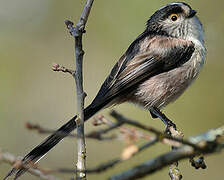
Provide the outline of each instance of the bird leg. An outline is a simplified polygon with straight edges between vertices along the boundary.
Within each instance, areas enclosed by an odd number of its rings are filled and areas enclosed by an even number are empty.
[[[170,132],[169,128],[172,127],[176,130],[176,126],[171,120],[167,118],[165,114],[161,112],[158,108],[154,107],[150,109],[150,111],[152,118],[157,118],[161,119],[163,123],[164,123],[166,127],[166,131],[165,132],[169,134],[170,134]]]

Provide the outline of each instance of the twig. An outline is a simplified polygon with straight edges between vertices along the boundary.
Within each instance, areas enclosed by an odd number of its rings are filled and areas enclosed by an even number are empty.
[[[177,149],[179,150],[174,150],[170,152],[146,162],[122,173],[109,178],[111,180],[130,180],[139,178],[150,174],[174,162],[183,158],[189,157],[193,152],[193,148],[185,145],[184,147]]]
[[[0,162],[4,162],[10,164],[10,165],[14,165],[15,164],[21,160],[21,158],[17,157],[12,154],[7,152],[2,152],[0,149]],[[45,172],[43,172],[39,169],[30,167],[27,171],[31,174],[44,180],[58,180],[60,179],[54,176],[45,174]]]
[[[113,123],[114,122],[110,121],[103,116],[102,115],[98,115],[100,116],[94,117],[93,125],[94,124],[95,126],[101,124],[99,125],[103,124],[107,124],[105,125],[110,126],[108,128],[99,130],[100,131],[96,131],[100,134],[105,134],[123,125],[125,123],[121,122]]]
[[[52,70],[55,71],[59,72],[68,73],[72,75],[73,77],[75,72],[75,71],[71,69],[69,69],[65,67],[55,63],[52,65]]]
[[[103,163],[94,168],[88,169],[86,169],[86,173],[99,173],[107,170],[122,162],[126,161],[128,159],[123,159],[120,157],[121,158],[116,158],[105,163]],[[131,156],[133,157],[135,156],[144,150],[150,147],[155,144],[155,143],[159,141],[158,140],[157,138],[153,138],[153,139],[143,145],[139,147],[137,152]],[[47,172],[51,173],[55,173],[53,172],[62,173],[74,173],[75,170],[73,169],[59,168],[61,169],[51,170]]]
[[[111,116],[115,118],[119,121],[123,121],[125,123],[139,128],[150,132],[153,133],[164,143],[168,144],[172,146],[180,146],[182,144],[188,145],[194,148],[195,149],[200,151],[201,149],[201,147],[196,145],[197,144],[192,143],[189,141],[182,139],[174,137],[173,137],[158,130],[152,127],[144,125],[136,121],[131,120],[125,117],[119,113],[113,110],[110,114]],[[170,140],[172,141],[167,141],[167,139]],[[178,143],[175,143],[176,142]]]
[[[144,176],[152,173],[164,167],[177,161],[178,160],[190,157],[202,153],[198,151],[187,145],[183,145],[179,149],[175,149],[170,152],[156,158],[143,164],[143,165],[139,166],[139,170],[138,170],[134,173],[141,173],[140,167],[142,167],[143,172],[142,176]],[[199,146],[203,147],[202,151],[206,154],[213,153],[217,152],[224,148],[224,126],[214,130],[211,130],[201,135],[189,138],[189,141],[198,145]],[[87,168],[86,173],[99,173],[111,168],[120,163],[126,161],[121,158],[116,158],[100,165],[94,168],[88,169]],[[137,153],[133,154],[132,158],[133,157],[138,154],[142,151],[158,142],[159,140],[160,139],[156,138],[143,145],[141,146],[140,146]],[[74,173],[75,170],[73,169],[60,168],[60,169],[45,171],[48,173]],[[121,176],[120,179],[122,179]]]
[[[110,131],[107,129],[111,129],[111,127],[108,128],[102,129],[101,129],[97,131],[92,131],[85,135],[85,138],[93,139],[102,141],[107,140],[111,140],[116,138],[117,137],[112,135],[108,137],[104,137],[102,136],[108,132]],[[38,133],[43,134],[51,134],[56,132],[56,130],[48,129],[41,126],[37,124],[34,124],[27,122],[25,125],[28,130],[36,130]],[[67,137],[77,138],[77,135],[72,133],[68,135],[64,133],[61,132],[57,134],[61,135],[63,135],[61,136],[67,135]]]
[[[198,146],[202,147],[201,152],[188,145],[184,145],[181,147],[177,149],[172,150],[172,151],[153,159],[145,162],[144,163],[122,173],[109,178],[111,180],[130,180],[146,176],[147,175],[151,174],[156,171],[159,170],[168,165],[178,161],[182,159],[188,158],[193,156],[198,155],[203,152],[203,154],[207,154],[214,153],[220,151],[224,148],[224,126],[220,127],[220,128],[208,131],[208,132],[198,136],[189,138],[189,141],[196,144]]]
[[[105,134],[112,130],[117,128],[119,129],[121,133],[126,134],[132,135],[131,134],[137,138],[141,138],[143,139],[150,140],[151,138],[151,136],[143,133],[134,129],[127,128],[125,127],[121,127],[127,122],[120,120],[119,120],[116,122],[114,122],[106,118],[102,115],[98,115],[100,116],[94,118],[94,119],[96,123],[94,124],[98,123],[105,124],[109,126],[109,128],[100,130],[96,132],[99,132],[103,134]]]
[[[145,134],[140,131],[139,131],[124,127],[120,127],[126,122],[120,121],[114,122],[108,119],[101,115],[94,117],[94,121],[91,123],[95,126],[101,125],[104,124],[108,126],[107,128],[96,130],[90,132],[85,135],[85,138],[93,139],[102,141],[107,140],[112,140],[118,137],[116,136],[118,135],[112,135],[108,137],[104,137],[102,136],[110,132],[115,129],[119,128],[120,132],[123,133],[128,134],[132,134],[136,136],[138,138],[149,140],[152,138],[150,135]],[[38,124],[34,124],[26,121],[25,126],[28,130],[34,130],[41,134],[51,134],[56,132],[56,130],[53,130],[48,128],[42,127],[42,126]],[[77,138],[77,135],[73,133],[67,135],[67,137]],[[64,133],[60,132],[59,135],[61,134],[62,136],[66,135]]]
[[[77,144],[78,154],[77,163],[76,165],[78,173],[76,173],[76,179],[86,179],[86,172],[85,174],[86,166],[86,149],[85,145],[84,126],[84,100],[86,95],[83,90],[83,58],[84,52],[82,46],[82,37],[84,32],[85,34],[85,26],[87,22],[90,11],[94,0],[87,0],[83,10],[80,18],[74,29],[73,24],[73,22],[66,20],[65,23],[70,32],[73,36],[75,40],[75,52],[76,60],[75,62],[76,66],[76,70],[74,75],[76,83],[77,103],[77,113],[78,113],[76,121],[77,127]]]

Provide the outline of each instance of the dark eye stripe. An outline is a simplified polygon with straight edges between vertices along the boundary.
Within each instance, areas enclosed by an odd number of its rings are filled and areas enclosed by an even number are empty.
[[[173,6],[172,8],[168,9],[167,13],[164,18],[168,18],[171,14],[178,14],[183,13],[183,9],[179,6]]]
[[[183,9],[179,6],[175,7],[174,7],[167,12],[169,13],[182,13],[183,11]]]

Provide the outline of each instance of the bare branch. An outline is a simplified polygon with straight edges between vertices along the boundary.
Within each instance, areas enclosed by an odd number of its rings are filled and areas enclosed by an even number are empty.
[[[108,137],[103,137],[103,135],[107,133],[109,128],[111,129],[111,127],[103,129],[101,129],[97,131],[95,131],[89,132],[89,133],[85,135],[85,138],[93,139],[102,141],[107,140],[111,140],[116,138],[116,136],[112,135]],[[28,130],[36,130],[38,133],[43,134],[51,134],[56,132],[56,130],[52,130],[52,129],[45,128],[37,124],[34,124],[27,122],[25,125]],[[66,137],[77,138],[77,135],[73,133],[72,133],[68,135],[64,133],[61,132],[57,134],[61,135],[63,136],[66,135],[68,136]]]
[[[0,162],[4,162],[9,164],[12,165],[18,164],[21,160],[21,158],[19,157],[17,157],[12,154],[7,152],[2,152],[0,149]],[[31,174],[44,180],[60,180],[60,179],[54,176],[50,175],[48,175],[44,172],[37,168],[32,168],[32,167],[27,170],[30,174]]]
[[[182,144],[188,145],[200,151],[200,147],[189,141],[175,137],[173,137],[158,130],[152,127],[145,125],[142,124],[136,121],[131,120],[125,117],[119,113],[115,111],[113,111],[109,114],[113,117],[119,121],[123,121],[125,123],[139,128],[150,132],[154,134],[164,143],[166,143],[173,146],[180,146]],[[167,140],[171,140],[172,141],[167,141]],[[179,143],[176,143],[177,142]]]
[[[146,162],[141,165],[134,168],[119,175],[110,178],[114,180],[121,179],[134,179],[137,177],[142,177],[151,174],[156,171],[168,165],[176,162],[179,160],[191,157],[202,153],[206,154],[214,153],[219,151],[224,148],[224,126],[217,129],[209,131],[201,135],[189,138],[189,141],[196,144],[198,146],[202,147],[202,152],[200,152],[192,147],[188,145],[184,145],[177,149],[175,149],[158,157]],[[121,158],[116,158],[91,169],[87,169],[85,173],[97,173],[104,172],[109,169],[120,163],[126,161]],[[160,140],[156,137],[147,143],[139,147],[137,153],[133,154],[133,157],[141,152],[146,149],[150,147]],[[58,172],[59,173],[73,173],[76,171],[73,169],[69,169],[62,168],[48,171],[50,173]],[[172,173],[172,179],[178,178],[180,179],[182,175],[177,171],[180,171],[174,167],[172,167],[176,172]]]
[[[176,164],[177,160],[183,159],[188,157],[192,157],[196,155],[203,154],[212,153],[219,149],[224,148],[224,141],[223,137],[224,131],[224,127],[215,130],[211,130],[206,133],[196,137],[192,137],[187,140],[182,140],[182,142],[176,142],[179,144],[171,143],[172,144],[177,145],[178,149],[174,149],[172,151],[152,160],[147,162],[147,163],[140,166],[144,171],[145,166],[150,167],[149,171],[142,176],[144,176],[164,167],[169,164],[172,164],[170,168],[170,177],[173,179],[181,179],[182,176],[179,171]],[[145,125],[140,124],[140,126],[137,122],[133,122],[119,115],[118,122],[113,122],[107,119],[102,116],[101,115],[99,119],[95,118],[94,124],[106,124],[109,126],[108,130],[112,127],[118,127],[121,129],[123,128],[119,126],[114,126],[118,123],[122,125],[126,123],[132,125],[137,123],[137,127],[141,127]],[[121,157],[109,161],[98,166],[90,169],[86,169],[85,173],[99,173],[113,167],[118,164],[127,160]],[[139,147],[137,152],[130,157],[133,157],[145,149],[160,141],[163,142],[166,140],[170,140],[160,136],[162,132],[155,130],[156,137],[151,137],[149,142]],[[61,168],[60,169],[47,171],[50,173],[54,172],[67,173],[73,173],[77,171],[73,169],[69,169]],[[176,136],[182,136],[182,132],[176,131],[172,133]],[[151,133],[151,130],[148,126],[143,129],[149,129]],[[175,142],[176,139],[173,136],[171,139],[174,138],[172,141]],[[105,132],[103,129],[98,132]],[[171,133],[174,129],[170,129]],[[196,149],[193,147],[197,147]],[[153,166],[151,169],[151,165]],[[163,141],[160,140],[163,139]],[[150,165],[147,164],[150,163]]]
[[[116,122],[114,122],[106,118],[102,115],[98,115],[100,116],[94,118],[95,121],[94,124],[98,123],[103,124],[101,123],[108,125],[109,127],[110,128],[100,130],[96,132],[98,132],[104,134],[105,134],[113,130],[114,129],[118,128],[119,129],[121,133],[126,134],[131,134],[137,138],[141,138],[143,139],[150,140],[151,138],[151,136],[140,131],[135,130],[137,129],[132,129],[124,127],[120,127],[126,123],[125,121],[119,120]]]
[[[68,73],[72,75],[73,77],[75,72],[75,71],[71,69],[65,68],[65,67],[55,63],[52,65],[52,70],[55,71],[59,72]]]
[[[224,126],[220,127],[220,128],[208,131],[208,132],[198,136],[189,138],[190,143],[195,143],[196,145],[201,147],[201,151],[199,151],[188,145],[184,145],[181,147],[177,149],[172,150],[172,151],[153,159],[145,162],[144,163],[122,173],[114,176],[109,179],[112,180],[130,180],[146,176],[147,175],[151,174],[156,171],[159,170],[168,165],[178,161],[182,159],[188,158],[202,153],[205,154],[209,154],[221,151],[224,147]]]
[[[86,149],[85,145],[84,124],[84,100],[86,96],[86,95],[83,89],[83,58],[84,52],[82,46],[82,38],[83,34],[85,31],[85,26],[87,22],[90,11],[94,0],[87,0],[80,18],[78,23],[77,23],[75,29],[73,26],[74,23],[70,21],[65,21],[65,23],[70,32],[73,36],[75,40],[75,54],[76,60],[75,62],[76,66],[76,70],[74,74],[74,77],[76,82],[77,104],[77,113],[78,113],[76,121],[77,127],[77,144],[78,154],[77,163],[76,165],[78,173],[76,173],[76,179],[86,179]]]
[[[123,159],[120,157],[121,158],[117,158],[101,164],[96,167],[92,168],[86,170],[86,173],[97,173],[104,172],[109,169],[120,163],[121,163],[127,160],[128,159]],[[131,156],[133,157],[135,156],[144,150],[152,146],[157,142],[158,142],[158,140],[157,138],[153,138],[153,139],[143,145],[139,147],[137,152]],[[61,169],[51,170],[47,172],[52,173],[57,172],[60,173],[73,173],[76,171],[73,169],[59,168]]]

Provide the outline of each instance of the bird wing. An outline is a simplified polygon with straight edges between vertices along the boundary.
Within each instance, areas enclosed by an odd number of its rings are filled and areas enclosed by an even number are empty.
[[[115,65],[107,78],[104,82],[92,104],[93,107],[98,106],[103,104],[107,104],[117,97],[123,93],[125,94],[129,92],[134,88],[140,83],[145,80],[160,73],[166,72],[175,68],[179,67],[190,59],[195,49],[194,44],[190,41],[170,37],[162,36],[156,36],[152,37],[146,36],[139,36],[141,37],[134,41],[123,56],[119,60]]]

